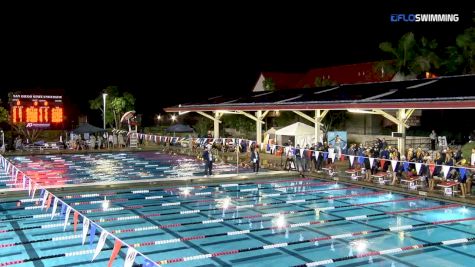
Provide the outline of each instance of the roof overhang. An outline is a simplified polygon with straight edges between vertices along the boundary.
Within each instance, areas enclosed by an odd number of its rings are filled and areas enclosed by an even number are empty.
[[[361,84],[342,85],[326,88],[305,88],[290,90],[263,92],[235,95],[224,95],[217,97],[203,99],[199,102],[189,103],[172,107],[164,108],[166,112],[222,111],[256,111],[261,110],[265,111],[292,110],[298,111],[313,110],[337,110],[360,109],[379,109],[383,110],[406,109],[475,109],[475,75],[460,75],[458,76],[442,77],[430,79],[384,82]]]
[[[475,99],[451,100],[438,100],[432,99],[432,100],[413,102],[404,101],[376,102],[325,102],[314,102],[316,103],[309,102],[280,104],[276,103],[263,103],[255,104],[251,103],[245,104],[234,104],[194,105],[190,105],[165,108],[165,112],[202,111],[233,111],[237,110],[244,111],[271,110],[275,111],[296,110],[314,110],[318,109],[325,110],[336,110],[359,109],[475,109]]]

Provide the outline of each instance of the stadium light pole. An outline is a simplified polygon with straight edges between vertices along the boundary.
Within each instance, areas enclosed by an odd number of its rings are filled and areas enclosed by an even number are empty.
[[[103,98],[103,129],[106,129],[106,101],[107,93],[104,93],[102,94]]]

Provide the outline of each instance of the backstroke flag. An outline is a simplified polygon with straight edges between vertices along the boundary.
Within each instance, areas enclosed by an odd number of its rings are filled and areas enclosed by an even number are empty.
[[[415,163],[416,171],[418,176],[420,174],[420,170],[421,170],[422,163]]]
[[[108,267],[112,267],[112,265],[115,260],[117,256],[120,251],[121,245],[122,247],[122,242],[120,240],[116,239],[114,243],[114,245],[113,250],[108,263]]]
[[[83,227],[82,231],[83,229],[82,238],[82,245],[84,245],[87,235],[89,226],[90,222],[89,224],[89,219],[85,217],[83,217]]]
[[[106,239],[109,233],[103,230],[100,237],[94,253],[93,257],[91,261],[94,261],[97,256],[98,256],[102,249],[105,243]]]
[[[444,178],[446,178],[449,172],[450,168],[451,167],[447,165],[443,165],[442,168],[442,169],[444,173]]]
[[[392,166],[393,172],[397,170],[396,169],[398,161],[396,160],[391,160],[391,164]]]
[[[128,249],[124,263],[124,267],[132,267],[134,262],[135,262],[136,254],[137,256],[137,251],[134,249],[129,247]]]
[[[78,219],[79,213],[76,211],[74,211],[73,220],[73,226],[74,232],[75,234],[77,229]]]
[[[63,230],[64,232],[68,223],[69,217],[71,211],[71,207],[69,206],[67,206],[66,211],[64,222]]]
[[[369,160],[370,164],[370,168],[373,168],[374,160],[375,159],[370,157]]]
[[[93,223],[91,223],[90,231],[89,236],[90,234],[89,238],[89,242],[91,249],[92,247],[92,245],[94,241],[96,230],[96,225]]]
[[[57,209],[58,201],[59,201],[57,197],[54,199],[53,205],[51,217],[51,219],[53,219],[55,215]]]
[[[42,202],[42,210],[44,209],[47,199],[47,198],[49,194],[49,193],[48,191],[44,191]]]

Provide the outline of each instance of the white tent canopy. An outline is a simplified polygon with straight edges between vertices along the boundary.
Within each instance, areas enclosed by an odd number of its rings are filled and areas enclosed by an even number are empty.
[[[293,124],[283,128],[276,131],[275,134],[279,136],[294,136],[295,138],[295,145],[299,144],[303,148],[306,144],[310,145],[314,142],[315,128],[303,123],[299,122]]]

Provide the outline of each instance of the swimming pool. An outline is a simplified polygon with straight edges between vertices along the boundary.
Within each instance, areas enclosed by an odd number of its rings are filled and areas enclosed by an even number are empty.
[[[9,158],[15,165],[29,176],[44,185],[82,184],[86,183],[140,180],[156,178],[185,177],[203,175],[204,171],[203,163],[195,158],[186,156],[171,155],[158,152],[136,152],[132,153],[102,153],[78,154],[19,156]],[[236,173],[236,166],[228,164],[214,164],[213,169],[213,174],[221,174]],[[19,186],[4,178],[0,178],[0,188],[10,188]],[[249,172],[250,168],[240,168],[239,172]]]
[[[475,244],[467,238],[473,238],[475,233],[475,209],[454,204],[327,181],[293,178],[286,180],[268,180],[230,184],[212,184],[96,192],[64,195],[63,199],[99,224],[118,236],[152,259],[168,266],[297,266],[308,263],[318,262],[327,266],[362,266],[374,264],[381,266],[472,266],[475,259]],[[74,235],[71,221],[63,233],[63,220],[57,216],[52,220],[28,198],[19,201],[10,199],[0,201],[0,233],[0,264],[25,259],[34,259],[22,264],[26,266],[70,266],[74,265],[103,266],[107,263],[112,249],[112,241],[108,242],[97,259],[91,263],[92,253],[98,238],[94,237],[92,246],[81,244],[81,224]],[[113,266],[122,266],[125,250],[124,248]],[[460,240],[446,245],[434,243],[454,239]],[[136,263],[141,265],[142,259],[137,256]],[[386,255],[376,255],[383,250]]]

